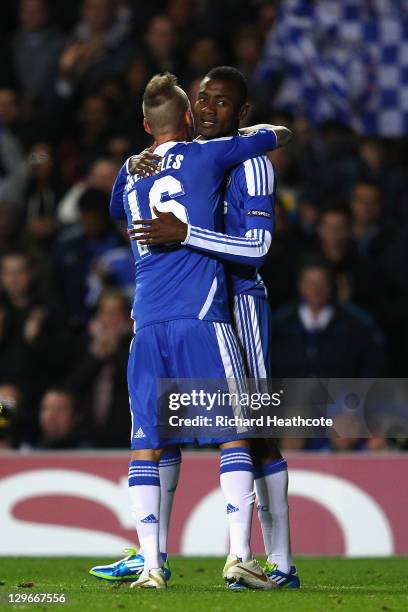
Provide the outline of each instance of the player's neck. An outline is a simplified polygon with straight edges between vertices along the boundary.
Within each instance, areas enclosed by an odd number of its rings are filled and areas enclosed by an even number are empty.
[[[156,135],[155,139],[157,146],[169,142],[177,142],[189,140],[188,135],[186,130],[178,130],[180,131],[171,132],[164,134]]]

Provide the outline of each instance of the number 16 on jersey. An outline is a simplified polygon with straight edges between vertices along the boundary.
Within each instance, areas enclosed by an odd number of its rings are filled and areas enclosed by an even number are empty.
[[[179,219],[185,223],[188,223],[188,217],[186,208],[179,202],[175,198],[179,197],[185,194],[182,183],[170,174],[159,178],[155,180],[149,192],[149,207],[152,219],[156,216],[152,208],[155,208],[161,212],[171,212]],[[139,219],[143,218],[139,204],[136,190],[132,190],[128,195],[129,206],[132,214],[132,219]],[[137,241],[137,246],[140,256],[144,256],[150,254],[150,249],[145,245],[141,245]]]

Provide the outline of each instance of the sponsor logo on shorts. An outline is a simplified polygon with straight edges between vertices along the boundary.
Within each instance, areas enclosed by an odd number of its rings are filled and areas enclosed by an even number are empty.
[[[134,435],[134,438],[145,438],[146,436],[146,435],[142,429],[141,426]]]

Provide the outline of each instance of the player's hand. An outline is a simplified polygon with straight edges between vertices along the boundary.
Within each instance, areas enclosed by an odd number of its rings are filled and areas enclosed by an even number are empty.
[[[127,229],[131,240],[137,240],[142,245],[150,245],[183,242],[187,236],[188,225],[180,220],[171,212],[160,212],[153,206],[153,210],[157,218],[149,219],[133,220],[133,225],[142,227]]]
[[[159,173],[161,168],[160,164],[163,158],[161,156],[155,155],[150,149],[146,149],[139,154],[131,157],[128,166],[130,174],[136,174],[142,177],[146,177],[153,176]]]

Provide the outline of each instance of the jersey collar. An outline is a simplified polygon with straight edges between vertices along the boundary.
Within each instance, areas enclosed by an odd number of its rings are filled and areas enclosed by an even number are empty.
[[[168,151],[178,143],[177,141],[169,141],[164,143],[163,143],[157,147],[154,151],[154,154],[164,157]]]

